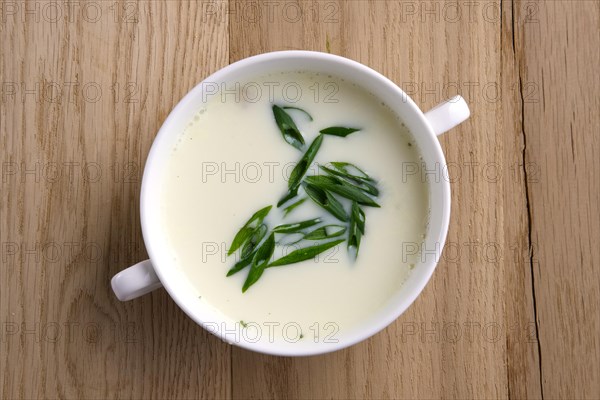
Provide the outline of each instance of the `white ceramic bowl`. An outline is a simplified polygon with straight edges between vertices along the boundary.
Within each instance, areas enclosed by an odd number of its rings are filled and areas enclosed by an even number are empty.
[[[247,333],[237,323],[197,298],[191,285],[180,270],[172,265],[172,259],[161,229],[159,184],[172,147],[178,135],[207,99],[207,88],[223,82],[243,82],[254,77],[274,72],[303,70],[330,74],[358,84],[381,99],[401,118],[413,135],[427,169],[434,170],[446,165],[444,155],[436,136],[452,128],[469,117],[469,108],[461,97],[456,96],[424,114],[417,106],[397,85],[379,73],[359,63],[342,57],[324,53],[303,51],[284,51],[257,55],[232,64],[211,75],[189,92],[172,111],[157,134],[147,159],[141,188],[141,220],[144,240],[150,259],[139,263],[115,275],[112,280],[113,289],[119,300],[130,300],[163,286],[183,311],[197,323],[229,343],[262,353],[291,356],[310,355],[334,351],[354,344],[375,334],[390,324],[404,312],[422,291],[435,269],[444,245],[448,229],[450,213],[450,186],[447,179],[430,179],[428,184],[430,196],[430,218],[420,263],[416,265],[407,281],[401,286],[384,307],[355,329],[337,333],[336,340],[326,341],[275,342],[266,331]]]

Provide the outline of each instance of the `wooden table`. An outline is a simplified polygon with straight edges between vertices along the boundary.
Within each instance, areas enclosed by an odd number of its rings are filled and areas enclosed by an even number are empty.
[[[370,398],[600,398],[600,178],[600,7],[598,1],[331,1],[217,2],[144,0],[123,2],[95,1],[78,3],[5,1],[1,2],[1,145],[0,398]],[[460,92],[471,106],[472,119],[440,138],[447,159],[453,190],[451,227],[444,256],[427,288],[411,308],[385,331],[354,347],[331,354],[307,358],[276,358],[230,347],[195,325],[162,290],[124,304],[115,299],[108,282],[114,273],[146,257],[138,216],[139,187],[146,156],[158,128],[180,98],[208,74],[234,61],[256,54],[280,49],[310,49],[343,55],[375,68],[403,87],[424,110]]]

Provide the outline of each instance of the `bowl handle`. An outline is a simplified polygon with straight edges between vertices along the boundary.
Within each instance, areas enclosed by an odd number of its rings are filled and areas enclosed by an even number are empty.
[[[436,106],[424,114],[436,135],[440,135],[468,119],[470,115],[470,111],[468,106],[464,99],[459,95],[457,95]]]
[[[163,286],[155,272],[150,260],[145,260],[134,265],[118,273],[112,278],[111,283],[112,288],[117,298],[122,301],[128,301],[148,293]]]

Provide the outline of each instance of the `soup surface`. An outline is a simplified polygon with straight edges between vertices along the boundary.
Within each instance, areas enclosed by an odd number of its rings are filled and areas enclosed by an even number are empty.
[[[181,134],[164,175],[162,195],[162,218],[165,236],[170,243],[175,268],[181,269],[192,283],[199,297],[231,319],[243,323],[291,325],[293,329],[275,329],[275,340],[295,340],[316,335],[315,326],[326,327],[333,333],[354,327],[379,310],[401,286],[420,256],[413,251],[422,241],[426,230],[429,204],[427,185],[418,174],[411,174],[420,163],[419,153],[408,131],[393,113],[374,96],[355,85],[332,76],[305,72],[290,72],[265,76],[237,85],[228,83],[227,90],[212,95]],[[267,268],[254,285],[241,292],[250,267],[226,278],[227,271],[240,259],[239,251],[228,256],[228,251],[237,232],[256,211],[268,205],[273,206],[264,222],[271,228],[279,224],[297,222],[319,217],[326,224],[343,224],[312,201],[308,199],[284,217],[283,208],[297,200],[307,197],[301,188],[296,198],[278,209],[277,202],[288,192],[288,177],[320,130],[332,126],[353,127],[361,129],[345,137],[326,135],[307,175],[320,174],[319,166],[335,161],[348,162],[358,166],[377,182],[380,193],[375,199],[380,207],[362,207],[365,214],[365,231],[355,258],[347,248],[347,240],[309,260],[276,268]],[[312,120],[300,110],[286,109],[307,142],[301,151],[285,141],[274,118],[272,105],[299,107],[310,114]],[[303,245],[296,243],[296,247],[278,246],[272,258],[278,258]],[[291,242],[291,236],[275,236],[279,242]],[[349,212],[351,203],[341,198],[341,203]],[[348,239],[346,232],[336,239]]]

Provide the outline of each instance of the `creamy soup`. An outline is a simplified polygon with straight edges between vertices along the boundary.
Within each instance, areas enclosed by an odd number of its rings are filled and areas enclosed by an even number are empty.
[[[276,341],[284,334],[305,337],[315,334],[315,324],[326,325],[337,332],[353,328],[380,309],[401,286],[418,260],[413,250],[422,242],[426,230],[429,203],[427,185],[418,174],[407,174],[408,167],[420,164],[418,149],[401,121],[377,98],[354,84],[331,76],[305,72],[291,72],[264,76],[238,85],[232,84],[212,95],[181,134],[164,175],[162,201],[164,232],[170,243],[175,268],[181,269],[192,283],[199,297],[231,319],[246,324],[293,323],[296,329],[285,332],[275,330]],[[360,130],[345,136],[323,135],[322,144],[306,176],[324,174],[319,167],[335,161],[352,163],[368,174],[379,190],[378,196],[372,196],[380,207],[363,206],[365,225],[358,252],[348,251],[349,229],[335,239],[343,242],[308,260],[280,267],[266,268],[258,280],[243,293],[242,289],[251,268],[247,267],[231,276],[225,275],[240,258],[240,250],[228,256],[228,251],[238,231],[258,209],[273,205],[263,223],[271,230],[278,225],[320,218],[321,222],[306,231],[330,224],[348,228],[348,222],[341,222],[305,195],[302,185],[294,199],[278,208],[277,203],[288,191],[288,179],[292,171],[321,130],[330,127],[352,127]],[[307,143],[300,150],[286,142],[275,120],[272,106],[298,107],[308,113],[289,108],[284,110],[293,120]],[[328,241],[302,241],[291,246],[283,246],[303,237],[275,234],[277,245],[271,260],[281,258],[295,249]],[[303,198],[308,198],[284,217],[285,207]],[[337,196],[346,212],[350,214],[351,202],[341,196]]]

